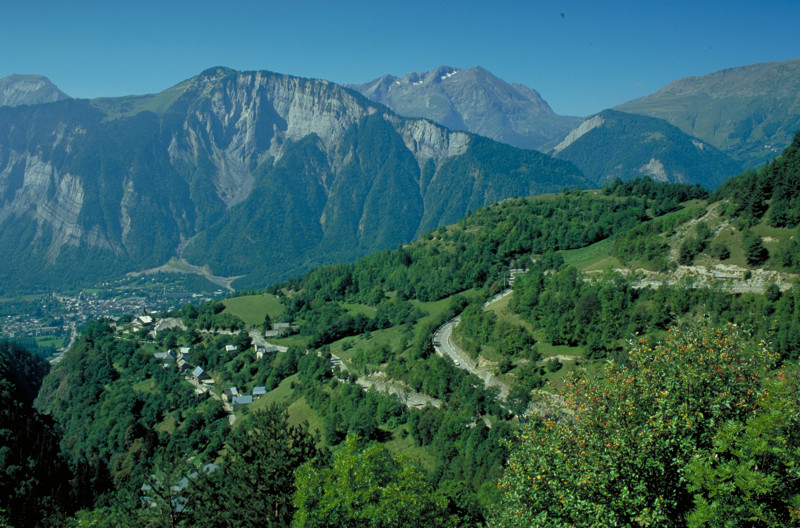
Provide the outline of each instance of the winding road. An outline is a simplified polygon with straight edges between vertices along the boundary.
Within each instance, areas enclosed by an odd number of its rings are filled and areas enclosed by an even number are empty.
[[[510,391],[510,387],[498,379],[489,368],[479,366],[466,352],[458,347],[452,340],[452,331],[460,322],[460,317],[456,317],[446,323],[435,331],[433,335],[433,345],[437,354],[442,357],[449,356],[457,367],[466,370],[483,380],[485,388],[496,387],[500,390],[500,399],[505,402]],[[513,289],[506,289],[484,304],[484,308],[512,293]]]

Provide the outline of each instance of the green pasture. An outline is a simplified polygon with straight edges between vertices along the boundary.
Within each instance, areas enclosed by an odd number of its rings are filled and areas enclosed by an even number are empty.
[[[284,308],[277,297],[271,294],[259,294],[228,298],[223,301],[225,308],[224,312],[230,313],[240,318],[249,326],[259,326],[263,324],[266,314],[269,313],[270,317],[273,321],[278,321],[284,312]]]

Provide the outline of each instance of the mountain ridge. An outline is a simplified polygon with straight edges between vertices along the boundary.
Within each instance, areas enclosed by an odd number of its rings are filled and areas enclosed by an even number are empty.
[[[663,118],[687,133],[695,136],[744,161],[759,164],[774,157],[791,141],[795,131],[800,128],[800,58],[784,61],[760,63],[721,70],[707,74],[679,79],[651,94],[616,106],[617,110]]]
[[[407,242],[420,233],[460,218],[469,210],[509,196],[549,192],[577,185],[593,185],[573,166],[538,153],[523,151],[466,133],[450,131],[427,120],[403,118],[357,93],[330,82],[267,72],[241,72],[217,66],[157,94],[90,100],[69,100],[47,105],[0,108],[0,244],[6,250],[0,284],[47,283],[63,268],[76,278],[147,268],[165,263],[183,240],[192,239],[184,254],[194,265],[210,264],[216,274],[257,276],[259,283],[298,273],[312,264],[331,262],[317,250],[329,250],[346,259]],[[270,255],[269,262],[249,255]]]
[[[708,143],[686,134],[663,119],[609,109],[588,118],[562,140],[552,151],[553,156],[573,162],[590,178],[602,184],[617,179],[626,180],[644,176],[663,182],[700,184],[713,190],[728,178],[735,176],[744,170],[744,166]]]

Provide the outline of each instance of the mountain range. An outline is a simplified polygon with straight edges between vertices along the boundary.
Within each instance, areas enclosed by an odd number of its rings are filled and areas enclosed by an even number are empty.
[[[500,199],[647,176],[660,181],[698,183],[712,189],[751,164],[759,164],[788,144],[793,126],[800,126],[796,87],[800,85],[800,60],[749,66],[678,81],[652,95],[583,119],[557,115],[534,89],[504,82],[483,69],[442,67],[401,77],[387,75],[350,89],[330,82],[270,73],[214,68],[157,94],[88,100],[70,99],[44,77],[14,75],[0,81],[0,287],[29,289],[87,280],[158,266],[177,256],[221,275],[244,276],[238,287],[278,280],[326,263],[344,261],[410,241],[435,227],[457,221],[470,211]]]
[[[533,148],[575,162],[587,176],[600,182],[619,177],[623,180],[645,175],[664,181],[699,183],[712,188],[748,167],[762,164],[775,156],[791,142],[794,133],[800,126],[800,59],[789,61],[751,65],[678,80],[651,95],[617,106],[611,120],[609,110],[582,119],[556,115],[536,91],[520,85],[506,83],[480,67],[465,69],[440,67],[424,73],[411,73],[402,77],[386,75],[362,85],[349,85],[374,101],[384,103],[400,114],[431,119],[455,130],[466,130],[523,148]],[[606,158],[585,154],[595,149],[601,151]],[[647,120],[629,114],[656,118]],[[582,138],[578,145],[572,145],[576,138]]]
[[[45,287],[158,266],[177,255],[224,275],[248,275],[240,284],[260,284],[299,273],[312,266],[345,260],[404,243],[442,224],[453,223],[472,210],[509,196],[538,194],[592,184],[572,164],[463,132],[454,132],[424,119],[404,118],[350,90],[329,82],[263,72],[242,72],[215,67],[158,94],[0,108],[0,283],[5,287]]]

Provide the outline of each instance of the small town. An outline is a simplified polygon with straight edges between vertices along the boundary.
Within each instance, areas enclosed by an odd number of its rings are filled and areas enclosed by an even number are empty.
[[[54,292],[15,299],[8,299],[0,305],[0,337],[24,343],[29,348],[38,348],[40,355],[47,357],[66,350],[87,322],[102,317],[118,319],[140,315],[150,312],[165,312],[190,303],[197,305],[225,297],[228,293],[220,289],[205,288],[201,291],[185,291],[183,277],[173,274],[162,274],[154,277],[124,277],[115,281],[102,282],[95,287],[72,293]]]

